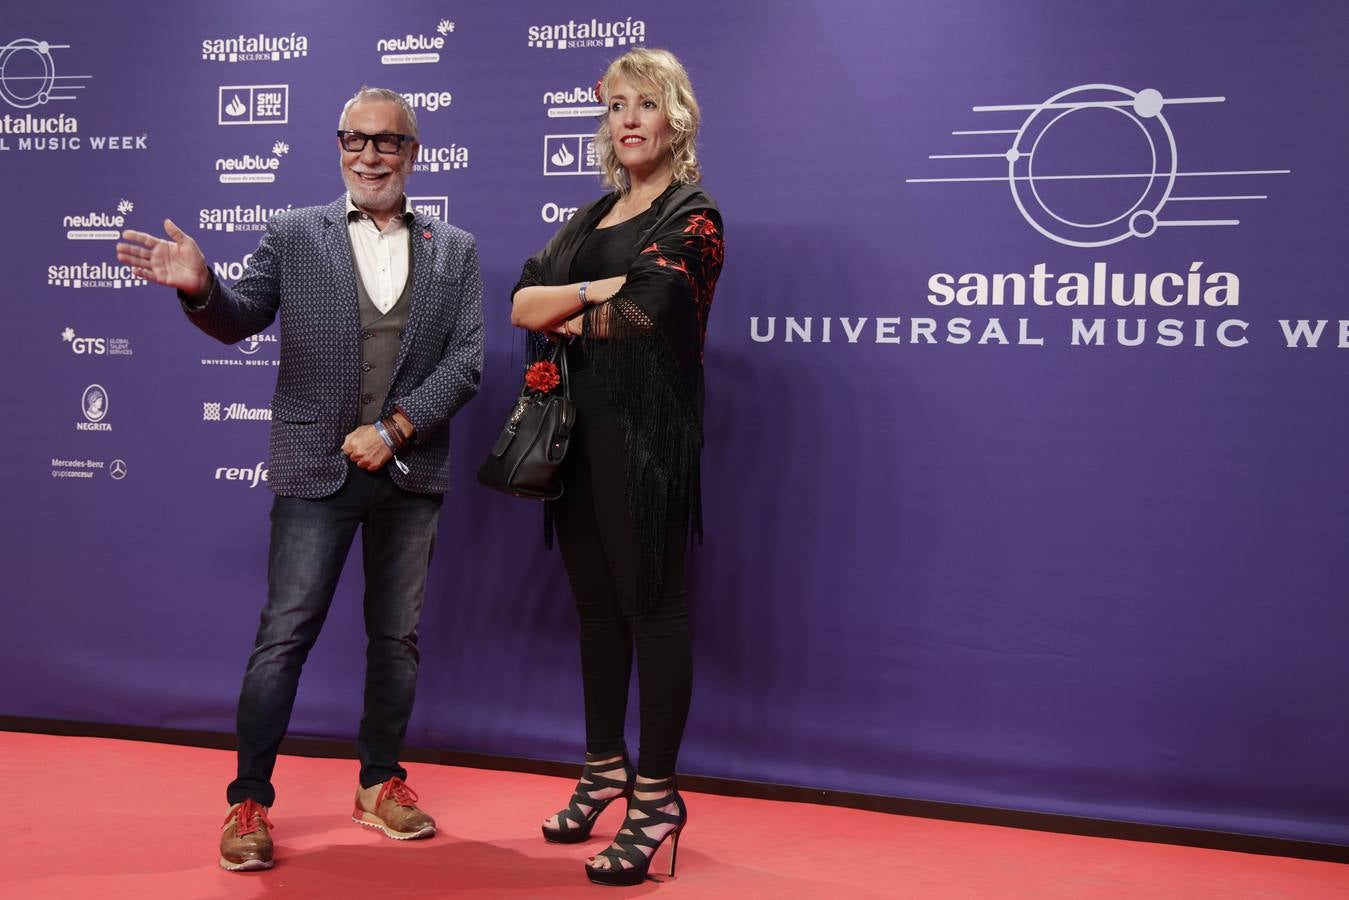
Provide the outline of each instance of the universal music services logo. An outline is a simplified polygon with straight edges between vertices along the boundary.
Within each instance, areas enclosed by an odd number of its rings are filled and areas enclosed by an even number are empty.
[[[233,37],[203,39],[201,43],[201,60],[228,63],[293,60],[306,57],[309,49],[308,36],[292,32],[287,35],[273,35],[259,34],[255,36],[240,35]]]
[[[594,134],[570,134],[568,135],[546,135],[544,139],[544,175],[599,175],[598,157],[594,147]]]
[[[268,84],[264,85],[223,85],[218,88],[218,124],[223,126],[232,125],[255,125],[288,124],[288,114],[289,84]]]
[[[282,160],[290,151],[289,145],[282,141],[277,141],[272,145],[270,155],[247,154],[240,157],[215,159],[214,169],[218,174],[218,181],[223,184],[274,183]]]
[[[122,199],[116,204],[115,211],[110,213],[92,212],[65,216],[62,223],[68,240],[117,240],[126,225],[126,217],[135,209],[135,203],[126,199]]]
[[[410,34],[400,37],[391,37],[380,39],[376,45],[377,52],[381,53],[380,62],[385,65],[428,64],[440,62],[440,51],[444,50],[446,37],[455,31],[455,23],[447,19],[441,19],[436,26],[436,35]]]
[[[66,110],[65,101],[77,103],[93,76],[86,74],[66,74],[65,58],[72,45],[22,36],[0,45],[0,97],[11,109],[25,111],[20,114],[6,112],[0,119],[0,151],[41,151],[58,150],[131,151],[148,149],[148,134],[81,135],[78,116],[65,112],[45,114],[39,109],[55,102]]]
[[[60,334],[61,340],[68,345],[73,355],[80,356],[134,356],[129,338],[97,337],[79,337],[73,327],[67,326]]]
[[[579,22],[572,20],[555,24],[528,26],[527,41],[529,47],[561,50],[583,48],[611,48],[628,46],[646,42],[646,23],[642,20],[629,17],[621,20],[603,21],[595,19]]]
[[[109,398],[106,389],[98,384],[91,384],[84,391],[81,397],[81,411],[84,419],[75,423],[76,430],[83,431],[101,431],[106,432],[112,430],[111,424],[106,420],[109,410]]]
[[[1165,110],[1189,105],[1224,103],[1223,96],[1167,97],[1152,87],[1138,91],[1111,84],[1082,84],[1062,91],[1038,103],[972,107],[975,114],[992,117],[992,128],[951,131],[951,135],[978,152],[932,153],[930,160],[992,160],[994,166],[1005,165],[1005,173],[905,179],[909,184],[1005,183],[1021,216],[1040,234],[1060,244],[1077,247],[1103,247],[1133,238],[1147,238],[1166,228],[1239,226],[1241,222],[1227,211],[1234,204],[1247,204],[1267,199],[1265,193],[1235,193],[1205,186],[1236,177],[1247,178],[1290,174],[1289,169],[1218,169],[1203,164],[1182,171],[1178,165],[1177,143]],[[1131,171],[1082,171],[1094,167],[1077,156],[1083,144],[1132,163]],[[1198,216],[1187,211],[1195,208],[1215,214]]]

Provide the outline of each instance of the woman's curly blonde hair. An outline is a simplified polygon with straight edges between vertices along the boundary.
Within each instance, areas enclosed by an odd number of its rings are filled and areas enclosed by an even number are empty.
[[[699,128],[700,113],[687,72],[677,58],[669,50],[634,48],[611,62],[597,86],[597,96],[606,109],[595,137],[594,144],[604,185],[624,194],[631,188],[629,174],[616,157],[609,125],[608,106],[609,87],[615,78],[621,76],[636,88],[658,99],[672,130],[671,147],[674,180],[683,183],[696,183],[702,178],[694,142]]]

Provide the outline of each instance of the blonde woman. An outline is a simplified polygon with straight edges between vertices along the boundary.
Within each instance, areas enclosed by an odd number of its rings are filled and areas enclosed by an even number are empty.
[[[588,839],[597,816],[616,798],[627,798],[627,817],[611,845],[587,861],[586,874],[597,884],[642,883],[658,846],[671,838],[671,876],[687,810],[675,787],[675,765],[691,698],[692,674],[684,583],[684,552],[691,532],[700,538],[699,457],[702,444],[703,350],[708,313],[723,259],[721,217],[711,197],[697,185],[701,176],[694,145],[700,114],[686,71],[672,53],[637,48],[614,60],[596,88],[606,109],[595,140],[608,193],[576,212],[540,253],[530,258],[513,293],[513,325],[564,339],[577,420],[563,474],[565,494],[547,509],[556,530],[580,617],[587,748],[584,772],[568,807],[545,821],[542,834],[551,842],[578,843]],[[640,742],[636,769],[625,752],[624,717],[634,654],[639,680]]]

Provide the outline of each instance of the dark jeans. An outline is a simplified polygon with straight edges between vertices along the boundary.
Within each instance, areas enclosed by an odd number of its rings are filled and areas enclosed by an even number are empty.
[[[237,716],[238,776],[226,790],[231,805],[248,798],[270,807],[276,794],[270,781],[279,746],[289,724],[301,670],[326,618],[341,570],[357,530],[361,526],[365,580],[364,617],[368,643],[363,715],[358,738],[361,786],[367,787],[407,773],[398,763],[414,701],[419,656],[416,630],[425,595],[426,578],[443,496],[414,494],[397,487],[385,471],[370,473],[351,465],[345,485],[333,495],[317,500],[276,496],[272,507],[267,600],[243,681]]]
[[[580,617],[580,642],[588,754],[618,754],[624,750],[625,717],[635,649],[639,687],[640,739],[638,773],[654,780],[673,776],[692,695],[692,665],[684,576],[687,510],[675,510],[667,536],[662,595],[650,613],[627,614],[634,607],[640,549],[627,511],[623,490],[624,447],[621,427],[587,371],[572,372],[571,389],[580,409],[564,469],[565,493],[553,506],[559,542]]]

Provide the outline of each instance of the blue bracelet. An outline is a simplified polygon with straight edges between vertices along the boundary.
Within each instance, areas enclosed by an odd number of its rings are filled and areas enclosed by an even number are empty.
[[[385,427],[382,421],[377,420],[374,424],[376,430],[382,440],[391,451],[396,451],[396,446],[391,436]]]

